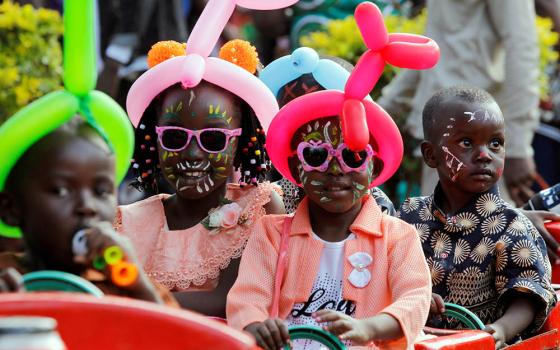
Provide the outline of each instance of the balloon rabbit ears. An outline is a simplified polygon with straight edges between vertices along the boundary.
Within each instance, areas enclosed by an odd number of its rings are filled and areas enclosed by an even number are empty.
[[[267,151],[272,162],[278,171],[292,182],[296,183],[291,174],[288,164],[288,159],[295,152],[291,148],[291,141],[296,131],[303,125],[313,120],[335,115],[340,117],[344,141],[352,151],[362,151],[370,141],[376,149],[377,156],[383,163],[383,170],[371,183],[372,187],[383,183],[395,173],[401,163],[403,152],[403,145],[400,133],[392,118],[378,105],[366,98],[382,75],[386,63],[409,69],[425,69],[433,67],[439,59],[439,48],[433,40],[423,36],[407,34],[391,34],[387,33],[382,14],[377,6],[369,2],[359,4],[355,11],[355,18],[367,48],[346,81],[343,89],[314,92],[295,99],[282,108],[271,123],[267,137]],[[279,82],[269,84],[276,87]]]
[[[134,134],[124,110],[110,97],[99,91],[94,91],[97,78],[95,62],[94,7],[93,0],[65,1],[64,6],[64,63],[64,90],[52,92],[38,99],[20,110],[0,126],[0,191],[4,191],[7,179],[13,168],[26,151],[41,139],[61,126],[77,114],[84,118],[109,144],[116,156],[116,180],[120,182],[128,170],[134,146]],[[10,226],[0,220],[0,235],[15,238],[22,237],[19,228]]]
[[[259,10],[277,9],[286,7],[293,4],[298,0],[209,0],[195,25],[187,42],[184,55],[175,55],[171,58],[161,61],[138,78],[129,91],[126,102],[128,115],[133,125],[137,128],[145,111],[156,96],[171,86],[179,83],[184,89],[196,87],[203,80],[229,91],[244,100],[252,108],[264,129],[267,130],[270,122],[278,110],[278,106],[275,98],[261,81],[252,74],[253,59],[250,53],[241,58],[235,53],[243,48],[241,42],[231,43],[229,47],[223,47],[220,56],[225,59],[209,57],[229,19],[237,5],[250,9]],[[233,63],[225,60],[229,57],[234,55],[237,62]]]

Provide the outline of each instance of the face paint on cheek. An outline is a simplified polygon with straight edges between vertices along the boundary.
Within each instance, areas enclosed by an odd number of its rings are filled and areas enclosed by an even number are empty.
[[[352,185],[353,189],[353,204],[354,204],[363,196],[363,192],[366,187],[361,184],[354,181],[353,181]]]
[[[503,174],[504,170],[504,168],[502,167],[500,167],[496,169],[496,171],[498,178],[501,178]]]
[[[373,158],[369,163],[367,168],[368,176],[368,184],[369,184],[373,181],[374,163]]]
[[[176,177],[173,173],[174,170],[173,167],[164,167],[163,171],[166,176],[171,180],[175,180],[176,178]]]
[[[452,181],[455,182],[462,168],[465,168],[464,164],[454,155],[450,152],[448,148],[444,146],[442,146],[442,150],[443,150],[445,154],[445,158],[446,166],[449,168],[450,172],[450,176]]]
[[[180,155],[176,152],[164,151],[162,155],[162,157],[163,161],[167,161],[169,159],[174,157],[178,157]]]
[[[298,171],[300,179],[303,185],[306,185],[308,180],[307,176],[304,170],[303,171],[303,166],[300,164],[298,164]]]
[[[356,182],[353,182],[353,186],[356,190],[361,191],[363,191],[365,188],[366,187],[361,184]]]

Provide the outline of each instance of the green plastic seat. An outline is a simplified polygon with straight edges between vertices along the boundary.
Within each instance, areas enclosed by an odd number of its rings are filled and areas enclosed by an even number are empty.
[[[289,328],[289,334],[291,340],[302,339],[307,339],[315,341],[325,346],[331,350],[346,350],[346,347],[337,337],[330,333],[325,331],[321,328],[309,326],[294,326]],[[289,350],[289,346],[286,345],[284,349]]]
[[[445,311],[444,315],[448,317],[453,318],[461,322],[465,326],[469,329],[478,330],[483,330],[485,327],[484,323],[480,320],[478,316],[469,310],[463,307],[456,304],[450,303],[445,303]]]
[[[28,273],[23,276],[24,286],[27,291],[51,291],[74,292],[91,294],[97,297],[103,297],[104,293],[96,286],[92,283],[78,276],[66,272],[49,270],[44,270]]]

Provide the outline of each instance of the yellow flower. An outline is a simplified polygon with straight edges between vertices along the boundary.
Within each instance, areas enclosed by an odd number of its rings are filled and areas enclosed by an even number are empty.
[[[17,86],[14,90],[16,97],[16,101],[18,105],[22,107],[26,105],[29,101],[31,97],[31,95],[25,85],[22,84]]]
[[[7,87],[8,87],[12,85],[17,82],[19,78],[18,71],[17,67],[10,67],[6,68],[0,69],[0,75],[2,78],[0,81],[0,86]]]
[[[55,11],[44,9],[34,9],[31,5],[21,6],[10,0],[0,0],[0,36],[2,40],[0,47],[0,123],[33,100],[49,92],[61,87],[61,78],[62,54],[59,40],[63,29],[63,24],[60,15]]]

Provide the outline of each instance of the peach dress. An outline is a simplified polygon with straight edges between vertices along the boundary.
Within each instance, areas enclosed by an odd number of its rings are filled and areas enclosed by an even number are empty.
[[[228,206],[237,209],[237,213],[229,211],[219,225],[220,220],[213,220],[212,224],[219,227],[208,227],[208,219],[190,228],[182,230],[169,230],[162,201],[170,195],[164,194],[156,195],[139,202],[119,207],[115,227],[121,233],[130,238],[144,269],[151,279],[173,291],[189,291],[212,290],[217,286],[220,270],[225,269],[232,260],[240,257],[256,222],[265,214],[265,206],[270,200],[272,191],[280,191],[276,186],[269,183],[261,183],[257,186],[247,186],[242,188],[236,184],[228,184],[226,199],[238,205]],[[231,224],[231,214],[238,220]]]

